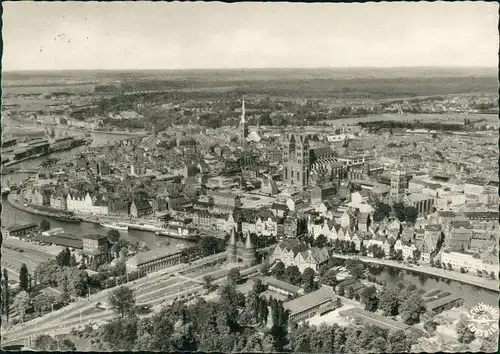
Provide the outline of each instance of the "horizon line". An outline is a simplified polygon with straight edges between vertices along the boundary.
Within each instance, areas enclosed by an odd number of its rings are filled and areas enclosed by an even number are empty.
[[[472,69],[476,68],[487,69],[498,69],[498,66],[472,65],[453,66],[437,65],[424,65],[422,66],[353,66],[319,67],[248,67],[226,68],[148,68],[134,69],[130,68],[118,69],[94,68],[88,69],[77,68],[71,69],[20,69],[2,70],[2,73],[25,72],[33,72],[35,71],[42,72],[85,71],[186,71],[191,70],[195,71],[232,70],[328,70],[351,69],[413,69],[422,69],[426,68],[431,69]]]

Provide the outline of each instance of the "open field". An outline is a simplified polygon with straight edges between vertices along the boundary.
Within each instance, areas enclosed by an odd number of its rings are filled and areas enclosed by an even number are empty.
[[[498,85],[495,68],[458,68],[454,69],[440,68],[391,68],[385,69],[363,68],[335,69],[263,69],[219,70],[165,70],[143,71],[108,71],[10,72],[4,73],[3,83],[4,94],[27,93],[48,93],[60,91],[73,92],[84,92],[92,91],[94,85],[120,82],[125,92],[174,90],[193,91],[204,91],[208,94],[220,95],[225,92],[268,95],[272,97],[347,98],[369,98],[407,97],[484,92],[496,94]]]

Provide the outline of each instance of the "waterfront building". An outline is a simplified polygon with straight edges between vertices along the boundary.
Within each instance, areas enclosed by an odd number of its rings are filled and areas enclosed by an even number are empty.
[[[40,235],[35,237],[32,241],[38,242],[42,244],[56,245],[57,246],[67,247],[71,250],[76,249],[83,249],[83,242],[81,236],[75,235],[68,233],[59,233],[56,235],[48,236],[44,236]]]
[[[473,232],[472,228],[469,221],[453,220],[445,230],[445,248],[450,251],[458,251],[458,252],[470,249],[470,243],[472,238]]]
[[[5,232],[6,237],[21,237],[29,235],[37,232],[38,230],[38,225],[35,223],[28,223],[30,224],[18,225],[14,225],[9,227],[5,229],[6,233]]]
[[[296,323],[308,319],[316,315],[320,315],[333,310],[340,306],[340,302],[332,288],[327,286],[322,286],[321,288],[308,294],[287,302],[283,304],[284,309],[289,311],[289,322]]]
[[[270,257],[270,262],[282,262],[286,267],[293,265],[298,267],[302,273],[307,268],[311,268],[317,272],[321,266],[327,262],[330,257],[328,251],[325,247],[322,248],[310,247],[306,244],[295,239],[287,239],[277,245]]]
[[[127,272],[132,272],[134,271],[140,274],[146,274],[179,264],[181,261],[181,256],[182,252],[177,252],[171,253],[168,249],[164,248],[158,248],[153,250],[145,252],[141,252],[130,258],[125,262]]]
[[[486,271],[489,275],[492,271],[494,274],[498,274],[498,263],[496,264],[483,262],[478,254],[474,254],[459,252],[445,252],[447,251],[441,253],[441,263],[444,265],[451,264],[453,269],[458,270],[461,268],[469,272],[473,272],[474,273],[478,271],[481,272]]]
[[[146,200],[135,200],[131,202],[130,211],[130,215],[135,218],[137,218],[141,217],[145,215],[148,215],[153,213],[153,209],[150,203]]]
[[[351,308],[351,309],[340,311],[339,314],[342,317],[354,322],[360,321],[368,325],[373,325],[380,328],[388,330],[393,332],[401,330],[405,331],[410,327],[402,322],[358,308]]]
[[[67,210],[77,213],[88,214],[109,215],[109,210],[107,204],[103,199],[97,200],[95,196],[92,198],[88,192],[84,194],[82,193],[74,193],[74,196],[69,192],[66,198]]]

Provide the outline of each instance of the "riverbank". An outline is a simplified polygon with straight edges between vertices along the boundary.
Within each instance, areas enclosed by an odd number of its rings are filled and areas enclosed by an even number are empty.
[[[372,258],[371,257],[355,256],[351,256],[339,254],[333,254],[332,257],[346,259],[356,259],[366,263],[378,264],[410,271],[420,273],[431,275],[471,285],[496,292],[500,292],[499,287],[499,282],[496,280],[491,280],[477,277],[472,275],[459,273],[457,272],[433,268],[427,265],[411,266],[399,263],[396,261]]]
[[[122,216],[91,216],[84,214],[75,213],[74,215],[79,218],[83,222],[98,225],[106,223],[120,223],[128,225],[130,230],[136,230],[155,233],[156,229],[152,229],[147,226],[138,224],[139,221],[147,224],[148,220],[142,219],[133,219],[134,222],[129,218]],[[47,211],[44,211],[30,207],[26,207],[23,200],[19,201],[16,200],[16,195],[11,193],[7,196],[7,200],[10,205],[16,209],[29,213],[42,216],[45,216],[49,218],[57,218],[61,215]],[[163,232],[159,235],[162,236],[188,241],[196,241],[198,237],[184,235],[180,235],[175,233],[169,233]]]

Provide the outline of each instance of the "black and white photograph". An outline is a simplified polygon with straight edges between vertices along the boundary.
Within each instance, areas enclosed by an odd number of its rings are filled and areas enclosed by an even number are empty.
[[[499,332],[499,4],[495,2],[365,2],[361,3],[77,1],[3,1],[1,31],[1,190],[0,345],[2,351],[88,352],[321,353],[356,354],[381,353],[497,353]]]

